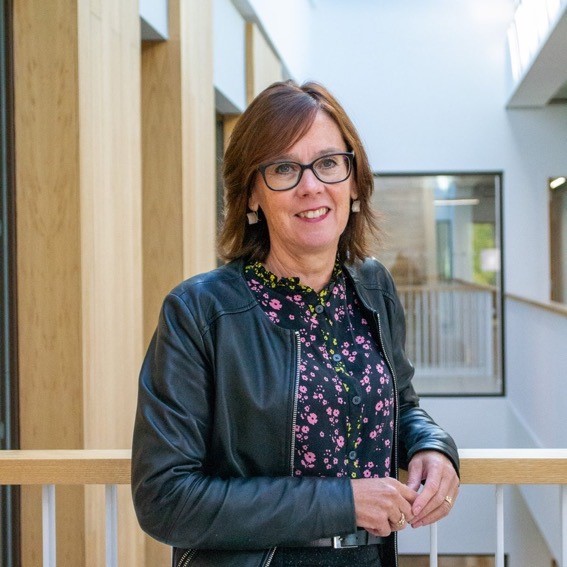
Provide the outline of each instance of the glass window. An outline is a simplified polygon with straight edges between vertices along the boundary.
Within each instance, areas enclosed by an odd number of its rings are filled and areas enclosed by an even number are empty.
[[[500,176],[495,174],[448,174],[444,175],[375,175],[374,207],[383,215],[380,221],[386,234],[385,245],[376,249],[375,254],[392,272],[406,313],[407,329],[406,351],[416,368],[415,386],[420,395],[461,395],[502,394],[501,267]]]
[[[549,179],[550,201],[550,251],[551,281],[551,300],[558,302],[567,303],[567,178],[564,176]]]

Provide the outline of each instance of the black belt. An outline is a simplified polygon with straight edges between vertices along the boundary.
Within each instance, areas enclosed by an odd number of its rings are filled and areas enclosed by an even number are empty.
[[[360,529],[353,533],[341,536],[336,536],[327,538],[323,538],[305,543],[300,543],[293,545],[284,544],[284,547],[331,547],[336,549],[351,548],[362,546],[383,544],[387,542],[387,538],[373,535],[363,529]]]

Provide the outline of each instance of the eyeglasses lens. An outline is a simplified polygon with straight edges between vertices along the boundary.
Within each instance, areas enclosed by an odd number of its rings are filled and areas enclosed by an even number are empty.
[[[350,173],[351,162],[348,155],[340,154],[331,154],[318,159],[306,166],[293,162],[281,162],[270,164],[264,168],[264,175],[267,185],[273,190],[284,190],[289,189],[297,185],[303,173],[304,169],[311,169],[317,178],[324,183],[338,183],[347,179]]]

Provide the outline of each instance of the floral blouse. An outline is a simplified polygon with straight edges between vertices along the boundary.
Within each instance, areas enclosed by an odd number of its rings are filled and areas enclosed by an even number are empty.
[[[329,284],[319,292],[301,284],[298,278],[278,278],[259,262],[245,266],[245,274],[248,285],[266,314],[274,324],[299,332],[301,344],[299,367],[300,372],[296,414],[294,474],[314,476],[389,477],[393,438],[394,416],[394,393],[391,375],[382,352],[370,314],[363,306],[357,296],[353,286],[337,262]]]

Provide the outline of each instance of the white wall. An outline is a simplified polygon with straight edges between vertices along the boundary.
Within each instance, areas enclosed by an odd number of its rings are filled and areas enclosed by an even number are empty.
[[[224,113],[235,113],[242,112],[246,106],[245,39],[245,21],[230,0],[214,0],[213,7],[213,38],[214,42],[213,63],[214,84],[216,92],[216,101],[217,111]]]

